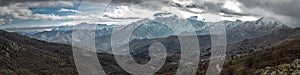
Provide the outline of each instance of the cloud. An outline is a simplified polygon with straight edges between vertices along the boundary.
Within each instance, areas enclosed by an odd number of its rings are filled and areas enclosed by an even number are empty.
[[[11,24],[13,20],[12,19],[0,18],[0,25]]]
[[[276,19],[286,24],[290,25],[294,27],[300,27],[300,21],[299,23],[300,17],[300,11],[299,9],[300,5],[300,1],[298,0],[238,0],[239,2],[243,4],[244,7],[249,11],[246,11],[250,14],[252,14],[260,16],[271,17]]]
[[[73,4],[69,2],[79,2],[79,0],[42,0],[44,1],[36,0],[9,0],[3,1],[1,0],[0,3],[1,5],[0,6],[6,6],[14,4],[19,5],[23,6],[21,5],[23,5],[31,7],[47,6],[55,6],[63,4],[63,5],[72,6]]]
[[[61,5],[70,6],[74,6],[74,3],[80,0],[58,1],[42,1],[28,0],[20,1],[12,0],[11,2],[1,3],[6,5],[0,6],[0,10],[5,10],[0,12],[0,16],[4,16],[24,20],[97,20],[101,19],[108,20],[103,22],[112,24],[113,23],[127,24],[143,19],[152,19],[156,17],[152,16],[157,13],[168,12],[176,15],[181,18],[188,18],[192,16],[198,16],[199,21],[203,19],[202,14],[212,13],[219,16],[221,12],[223,17],[234,17],[251,16],[243,12],[245,11],[241,9],[239,3],[233,0],[176,0],[112,0],[111,7],[107,9],[110,11],[105,11],[103,15],[99,15],[102,11],[89,10],[96,8],[102,9],[105,6],[95,7],[91,7],[88,5],[100,5],[110,0],[83,0],[89,4],[84,4],[80,7],[87,7],[83,11],[66,8],[62,8],[57,12],[74,12],[78,14],[72,15],[61,16],[53,14],[42,14],[34,13],[28,8],[35,7],[51,7]],[[95,13],[89,13],[93,11]],[[79,14],[83,12],[85,14]]]
[[[0,0],[0,6],[5,6],[16,3],[20,3],[31,2],[43,2],[54,1],[52,2],[57,1],[55,2],[62,1],[75,1],[79,2],[81,0]],[[51,4],[51,3],[50,2],[50,4]]]
[[[151,19],[149,18],[153,19],[153,14],[157,13],[159,11],[149,10],[151,9],[146,9],[138,5],[133,5],[131,6],[115,6],[115,8],[110,12],[104,12],[103,15],[104,15],[102,19],[111,20],[115,22],[117,24],[125,25],[142,19],[148,19],[146,18]]]
[[[232,15],[239,15],[244,16],[247,14],[241,14],[241,9],[240,11],[238,7],[232,8],[228,7],[228,5],[235,6],[231,4],[233,4],[237,5],[237,3],[230,0],[221,1],[215,0],[214,1],[208,0],[112,0],[112,5],[118,7],[114,9],[114,12],[106,12],[104,17],[112,19],[132,19],[147,18],[151,18],[153,14],[166,11],[173,12],[175,12],[171,10],[175,10],[181,12],[183,12],[182,11],[191,13],[196,14],[210,13],[217,14],[221,13],[228,14],[227,16]],[[28,19],[37,20],[52,20],[73,19],[83,19],[91,17],[98,18],[98,19],[103,18],[100,16],[96,17],[95,15],[89,14],[89,16],[59,16],[52,14],[32,14],[32,11],[27,8],[32,7],[55,6],[59,5],[74,6],[74,3],[71,2],[77,0],[63,1],[51,1],[53,2],[45,1],[25,0],[24,2],[20,2],[13,0],[12,0],[9,6],[5,6],[1,7],[0,8],[1,9],[5,11],[0,11],[0,16],[7,15],[12,16],[10,17],[25,20],[30,20]],[[106,1],[106,2],[111,0],[83,0],[89,2],[96,3],[100,3]],[[63,9],[63,8],[57,11],[62,12],[78,12],[77,10],[69,9]],[[127,13],[137,14],[135,15],[124,15],[125,11]],[[173,7],[176,9],[168,10],[164,10],[171,7]],[[121,7],[127,7],[126,9]],[[30,1],[32,2],[27,2]]]
[[[121,2],[118,2],[114,3],[114,0],[112,4],[117,5],[122,5],[127,4],[129,6],[134,5],[138,5],[145,8],[145,10],[148,9],[162,10],[160,9],[167,6],[169,7],[173,7],[180,8],[183,10],[185,10],[191,8],[195,8],[203,10],[208,13],[217,13],[222,12],[219,10],[225,9],[229,9],[227,8],[223,8],[224,5],[227,4],[226,6],[232,5],[231,6],[230,8],[234,7],[234,11],[235,12],[241,12],[241,10],[238,10],[238,3],[230,0],[197,0],[127,0],[129,1],[117,0]],[[237,6],[235,7],[233,6]],[[161,5],[162,4],[164,5]]]
[[[61,9],[57,11],[59,12],[75,12],[75,13],[79,11],[77,10],[70,9],[61,8]]]
[[[223,6],[223,8],[237,12],[241,12],[243,11],[239,8],[240,4],[239,2],[230,1],[226,1]]]
[[[13,18],[17,19],[26,20],[53,20],[62,19],[71,18],[70,16],[66,17],[63,17],[51,14],[33,14],[33,12],[28,8],[41,7],[50,7],[62,5],[60,6],[66,6],[70,7],[74,6],[73,2],[64,1],[60,1],[46,2],[42,1],[44,2],[30,2],[16,3],[5,6],[1,6],[0,8],[1,12],[0,10],[0,16],[4,16]]]
[[[115,19],[134,18],[144,18],[153,19],[153,15],[157,13],[166,12],[170,12],[182,18],[188,18],[192,16],[198,16],[200,21],[202,19],[201,15],[205,14],[210,13],[217,15],[224,14],[220,16],[229,17],[237,17],[238,20],[240,16],[241,17],[246,16],[250,16],[249,14],[245,13],[243,13],[243,11],[240,7],[242,6],[239,2],[231,0],[213,0],[215,1],[207,0],[130,0],[126,0],[124,1],[120,0],[115,3],[114,2],[116,2],[113,0],[113,5],[117,7],[114,11],[116,12],[111,12],[105,13],[105,17],[107,17],[111,19]]]
[[[145,10],[149,9],[154,10],[160,10],[165,7],[174,7],[180,9],[180,10],[189,12],[197,14],[204,13],[212,13],[217,14],[222,13],[232,15],[239,15],[243,16],[245,15],[250,16],[245,13],[242,12],[245,11],[241,9],[241,3],[238,2],[234,0],[133,0],[133,2],[127,2],[130,3],[134,3],[136,4],[127,5],[129,6],[133,5],[137,6],[137,5],[144,8]],[[196,11],[192,11],[189,9],[199,9]],[[116,2],[115,5],[117,5]],[[121,3],[120,3],[121,5],[123,4]],[[162,4],[164,5],[161,5]]]
[[[48,29],[61,26],[72,26],[77,25],[84,22],[88,24],[91,24],[86,21],[68,21],[66,22],[61,22],[53,24],[49,24],[39,25],[33,25],[35,24],[31,25],[24,25],[11,27],[5,28],[7,27],[0,28],[0,29],[5,30],[23,30],[38,29]]]

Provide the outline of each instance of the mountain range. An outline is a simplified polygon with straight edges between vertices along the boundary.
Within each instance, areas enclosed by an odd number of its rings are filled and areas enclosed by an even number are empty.
[[[26,36],[15,33],[3,31],[0,31],[0,43],[1,53],[0,58],[1,64],[0,74],[77,74],[76,69],[72,56],[72,46],[64,44],[49,43],[44,41],[40,41],[35,39],[30,38]],[[238,42],[234,42],[228,45],[227,58],[221,75],[244,74],[252,74],[258,70],[270,66],[275,66],[286,63],[290,63],[299,58],[299,50],[300,28],[288,28],[286,29],[280,29],[277,31],[269,32],[271,33],[265,35],[247,39]],[[176,42],[177,36],[171,36],[166,38],[144,39],[138,39],[134,40],[130,43],[133,48],[132,55],[138,63],[145,63],[150,60],[147,50],[149,46],[146,41],[151,42],[155,41],[158,42],[162,42],[166,46],[167,50],[173,51],[177,51],[179,52],[168,53],[168,56],[162,69],[157,72],[157,74],[174,74],[179,65],[180,53],[180,49],[177,47],[179,44],[177,40]],[[129,74],[120,68],[114,59],[112,54],[102,53],[98,53],[98,57],[101,64],[102,64],[105,71],[108,75],[121,74]],[[200,62],[197,74],[205,74],[207,67],[208,61],[209,63],[208,57],[210,57],[210,49],[208,44],[206,48],[202,48],[204,49],[201,54],[201,62]],[[210,35],[198,35],[199,41],[204,41],[208,43],[210,39]],[[144,41],[146,43],[144,45],[140,45],[140,41]],[[200,45],[204,45],[204,43],[200,43]]]
[[[199,35],[210,35],[209,27],[213,25],[226,25],[226,32],[228,39],[227,38],[228,43],[237,42],[241,41],[245,39],[248,39],[269,34],[275,31],[282,29],[289,29],[291,28],[273,19],[269,18],[262,18],[256,21],[246,21],[244,22],[239,20],[235,21],[231,21],[209,22],[205,22],[196,20],[195,17],[193,17],[186,19],[181,19],[176,16],[171,16],[167,17],[158,17],[153,20],[147,19],[140,21],[127,25],[110,25],[100,24],[95,26],[85,23],[80,24],[76,26],[66,26],[54,28],[52,31],[37,32],[32,34],[24,33],[23,34],[30,37],[49,42],[67,44],[72,44],[72,38],[78,41],[84,41],[92,38],[83,38],[86,37],[92,36],[91,33],[95,33],[96,42],[97,50],[105,51],[110,49],[111,47],[110,45],[112,32],[114,28],[122,28],[117,32],[128,31],[126,28],[135,28],[135,29],[130,37],[131,41],[135,39],[147,39],[164,38],[172,36],[181,35],[188,35],[192,32],[196,32],[198,36]],[[180,28],[179,33],[174,31],[168,26],[163,24],[162,22],[175,22],[171,26],[176,28]],[[187,26],[179,24],[177,24],[181,22],[188,22],[195,28],[193,29],[187,28]],[[89,29],[89,26],[96,27],[95,30]],[[72,33],[76,33],[79,35],[72,37]]]
[[[127,31],[131,28],[137,28],[133,32],[128,43],[122,45],[120,48],[128,45],[131,53],[137,63],[144,64],[151,60],[148,49],[154,42],[161,42],[165,47],[167,51],[167,58],[163,67],[155,74],[175,74],[179,65],[181,53],[180,43],[178,37],[189,38],[197,36],[201,52],[197,74],[201,75],[205,74],[211,53],[211,36],[218,34],[210,34],[209,27],[215,25],[225,25],[226,30],[227,42],[226,60],[221,74],[224,75],[250,75],[254,74],[269,73],[263,69],[270,66],[273,67],[286,63],[290,63],[299,58],[299,50],[300,28],[291,28],[271,18],[264,18],[254,21],[242,21],[238,20],[234,21],[206,22],[196,20],[196,17],[192,17],[187,19],[181,19],[175,16],[168,16],[166,17],[156,17],[155,20],[146,19],[127,25],[104,25],[106,24],[91,25],[86,23],[82,23],[76,26],[63,26],[55,28],[50,31],[27,33],[16,33],[12,32],[0,31],[0,45],[1,49],[0,54],[1,61],[0,72],[2,74],[77,74],[76,67],[72,55],[73,55],[72,48],[76,48],[75,46],[71,46],[72,41],[76,40],[78,44],[86,41],[93,40],[93,38],[83,38],[94,36],[90,34],[95,32],[95,42],[99,61],[108,75],[122,74],[129,75],[129,73],[125,72],[117,63],[113,56],[119,54],[113,54],[111,50],[111,38],[114,28],[119,28],[120,30],[113,33],[117,33]],[[179,34],[175,33],[171,28],[164,24],[164,22],[175,23],[171,25],[180,29]],[[189,22],[195,29],[195,31],[189,28],[179,23],[185,23]],[[286,74],[297,73],[297,70],[292,72],[278,71],[272,71],[277,73],[282,72]],[[79,34],[75,37],[71,35],[74,32]],[[191,32],[196,32],[196,35],[191,35]],[[96,32],[92,30],[96,28]],[[87,44],[86,47],[90,47]]]

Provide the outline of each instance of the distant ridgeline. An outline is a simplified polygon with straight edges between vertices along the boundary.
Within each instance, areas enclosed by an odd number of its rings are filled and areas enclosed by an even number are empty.
[[[226,25],[228,43],[237,42],[244,40],[269,34],[275,31],[277,31],[281,29],[290,29],[289,27],[274,20],[269,18],[262,18],[256,21],[248,21],[244,22],[239,20],[235,21],[222,21],[213,23],[211,22],[204,22],[196,20],[197,17],[193,17],[186,19],[179,19],[178,17],[174,16],[170,16],[166,17],[158,17],[154,20],[145,19],[145,20],[140,21],[127,25],[108,25],[102,24],[96,25],[96,30],[94,31],[89,29],[90,24],[84,23],[80,24],[75,27],[80,29],[75,31],[77,32],[76,33],[82,36],[73,37],[74,39],[81,41],[88,40],[91,38],[82,38],[84,37],[91,36],[86,34],[92,34],[90,33],[95,32],[96,36],[96,42],[98,51],[99,50],[108,50],[111,48],[110,43],[110,39],[112,32],[113,28],[122,27],[123,29],[119,32],[126,31],[128,27],[132,27],[136,28],[132,34],[131,36],[131,40],[138,39],[145,39],[166,38],[172,36],[180,36],[183,34],[187,35],[191,35],[190,32],[196,32],[198,36],[199,35],[210,35],[209,28],[210,25]],[[21,33],[23,34],[30,37],[50,42],[66,44],[71,44],[72,40],[72,39],[73,26],[64,26],[55,28],[51,31],[38,32],[31,34],[33,33]],[[181,28],[180,32],[182,32],[176,34],[171,28],[159,22],[167,22],[165,21],[176,22],[183,22],[187,21],[190,22],[196,31],[190,31],[193,29],[185,28],[188,26],[182,25],[174,24],[174,27],[179,28]],[[200,42],[203,43],[208,43],[206,42]],[[137,25],[137,24],[141,24],[142,25]]]

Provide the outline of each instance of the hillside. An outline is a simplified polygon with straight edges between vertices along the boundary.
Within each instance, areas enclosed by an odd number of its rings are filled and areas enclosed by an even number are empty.
[[[45,50],[50,52],[62,55],[72,55],[72,48],[71,46],[62,44],[50,43],[43,41],[38,40],[31,38],[28,37],[23,35],[20,35],[16,33],[8,32],[0,30],[0,35],[1,37],[14,42],[20,44],[33,47],[41,50]]]
[[[283,29],[276,31],[275,31],[270,34],[259,37],[254,38],[250,39],[247,39],[240,42],[229,44],[228,43],[227,50],[228,52],[226,53],[232,55],[236,55],[240,54],[247,53],[254,51],[263,49],[269,47],[282,41],[288,38],[299,37],[300,35],[300,28],[296,28],[294,29]]]
[[[228,61],[227,62],[224,66],[225,67],[223,70],[223,75],[232,75],[230,74],[238,75],[242,75],[240,74],[247,75],[251,75],[259,69],[263,69],[266,67],[270,67],[268,66],[274,67],[281,64],[289,63],[293,63],[294,60],[299,59],[300,59],[300,35],[296,36],[295,35],[290,37],[289,38],[282,41],[269,47],[256,51],[246,56],[240,57],[240,58]],[[285,33],[288,34],[290,33]],[[294,29],[293,31],[295,31]],[[274,38],[276,38],[275,36]]]
[[[0,42],[0,70],[0,74],[7,75],[20,75],[20,74],[24,75],[28,75],[39,74],[37,75],[46,74],[53,74],[57,75],[68,74],[76,74],[76,69],[71,58],[53,53],[50,52],[46,50],[40,50],[44,47],[45,48],[50,48],[56,45],[44,45],[47,43],[28,38],[12,33],[8,33],[4,31],[1,31]],[[34,46],[33,44],[43,44],[38,46]],[[57,46],[58,49],[61,46]]]
[[[72,57],[72,46],[61,44],[50,43],[29,38],[15,33],[11,33],[4,31],[0,31],[0,51],[0,65],[0,69],[0,74],[73,74],[77,75],[77,72]],[[299,28],[295,29],[282,29],[271,34],[251,39],[249,39],[236,43],[228,45],[228,53],[237,51],[237,53],[246,54],[246,55],[238,57],[234,59],[227,60],[224,66],[222,74],[225,75],[233,75],[250,74],[250,75],[259,70],[263,70],[267,67],[275,67],[282,64],[289,63],[293,63],[293,61],[300,58],[300,38],[299,34],[300,30]],[[155,42],[161,42],[166,45],[166,48],[170,51],[174,50],[178,50],[178,40],[176,36],[171,36],[173,37],[154,39],[144,39],[145,43],[142,46],[140,40],[133,40],[130,44],[134,52],[135,51],[133,55],[138,63],[146,63],[150,59],[148,55],[148,43]],[[108,75],[123,74],[129,74],[121,69],[116,62],[112,54],[98,53],[99,60],[105,71]],[[168,55],[166,62],[162,68],[155,74],[174,74],[177,70],[179,63],[180,56],[180,52],[175,51]],[[201,75],[206,73],[207,65],[208,61],[205,60],[200,62],[197,74]],[[209,48],[201,52],[201,59],[204,59],[210,56]],[[199,41],[206,42],[210,42],[210,36],[198,36]],[[201,45],[204,46],[209,47],[209,45],[205,45]],[[251,50],[248,52],[246,51]]]

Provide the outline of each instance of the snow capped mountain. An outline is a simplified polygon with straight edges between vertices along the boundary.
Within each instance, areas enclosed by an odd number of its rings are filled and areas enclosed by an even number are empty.
[[[281,29],[290,28],[285,25],[273,19],[267,18],[262,18],[256,21],[243,21],[239,20],[233,21],[208,22],[198,21],[197,16],[193,16],[187,19],[183,19],[179,18],[175,15],[169,13],[163,12],[165,13],[158,13],[154,15],[156,19],[150,20],[152,19],[146,19],[138,21],[128,25],[108,25],[102,24],[96,25],[96,36],[96,40],[98,45],[97,49],[105,50],[110,48],[110,40],[113,29],[118,27],[119,31],[117,32],[127,31],[131,28],[135,28],[130,38],[131,40],[136,39],[146,39],[163,38],[175,35],[191,35],[190,32],[195,32],[199,35],[210,35],[209,28],[212,25],[225,25],[227,33],[228,42],[237,42],[242,40],[269,34],[274,31]],[[32,35],[26,35],[31,37],[50,42],[69,44],[71,44],[72,38],[73,26],[63,26],[55,28],[51,31],[40,32]],[[95,31],[90,30],[89,26],[92,26],[88,24],[81,24],[76,26],[76,32],[78,32],[80,36],[75,37],[77,41],[81,41],[91,39],[89,38],[82,38],[85,37],[93,35],[87,35]],[[189,28],[185,25],[190,24],[194,27],[193,28]],[[176,33],[172,27],[178,29]],[[170,24],[169,26],[165,23]]]
[[[74,29],[74,26],[63,26],[55,28],[51,31],[48,31],[40,32],[33,34],[27,36],[29,36],[40,40],[44,40],[49,42],[60,43],[67,44],[71,44],[72,38],[72,32],[76,32],[83,36],[77,37],[76,37],[79,41],[84,40],[89,38],[82,38],[85,36],[90,36],[86,34],[89,34],[95,32],[96,36],[97,37],[111,34],[112,32],[112,28],[116,26],[111,25],[111,26],[103,24],[100,24],[96,25],[96,31],[92,30],[91,27],[95,27],[90,24],[84,23],[83,23],[76,26],[76,30],[72,30]]]
[[[277,31],[281,29],[290,29],[290,27],[288,27],[288,26],[281,23],[273,19],[266,18],[262,18],[256,21],[242,22],[237,23],[238,24],[236,26],[231,29],[229,28],[225,29],[227,30],[227,34],[228,34],[232,35],[227,37],[229,38],[233,38],[234,39],[230,39],[227,41],[233,42],[237,40],[238,41],[245,40],[243,39],[248,39],[256,37],[261,36],[272,33],[272,32]],[[236,24],[236,23],[231,24],[233,25]]]
[[[132,39],[146,39],[161,38],[168,37],[174,35],[182,35],[179,33],[186,32],[194,32],[195,28],[187,28],[189,27],[185,24],[192,24],[186,19],[181,19],[176,16],[172,16],[168,17],[158,17],[154,20],[149,20],[139,21],[136,23],[134,23],[127,26],[134,26],[135,29],[133,33],[132,34]],[[174,31],[176,30],[171,28],[177,28],[177,33]],[[171,25],[166,25],[166,23],[170,24]],[[125,28],[122,30],[126,30]]]

